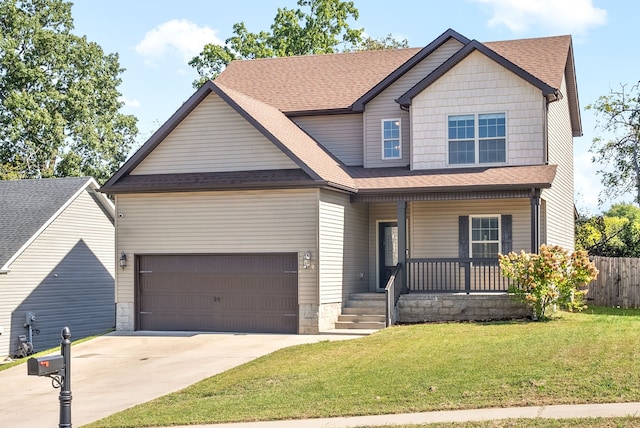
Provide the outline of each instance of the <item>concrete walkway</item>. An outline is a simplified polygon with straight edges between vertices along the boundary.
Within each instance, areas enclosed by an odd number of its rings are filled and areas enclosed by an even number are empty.
[[[366,416],[313,419],[278,421],[181,426],[172,428],[323,428],[349,428],[365,426],[389,426],[405,424],[420,424],[477,421],[523,418],[545,418],[549,419],[599,417],[618,417],[633,416],[640,417],[640,402],[632,403],[590,404],[576,405],[560,405],[536,407],[497,408],[450,411],[441,411],[406,414]]]

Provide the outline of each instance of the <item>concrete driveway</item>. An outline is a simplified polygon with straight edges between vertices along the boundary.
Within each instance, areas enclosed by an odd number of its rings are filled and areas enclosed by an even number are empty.
[[[71,389],[73,398],[71,408],[73,426],[77,427],[102,418],[119,411],[181,389],[198,381],[282,348],[299,344],[319,342],[325,340],[342,340],[361,337],[357,334],[293,335],[259,334],[189,333],[115,332],[71,347]],[[52,388],[50,379],[27,375],[27,366],[23,364],[0,372],[0,384],[2,388],[2,397],[0,401],[0,427],[22,426],[43,428],[59,426],[59,390]]]

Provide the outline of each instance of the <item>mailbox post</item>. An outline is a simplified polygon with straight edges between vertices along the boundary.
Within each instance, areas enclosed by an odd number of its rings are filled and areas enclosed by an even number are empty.
[[[71,428],[71,404],[72,396],[70,388],[70,351],[71,343],[70,338],[71,336],[69,327],[64,327],[61,333],[62,340],[61,343],[61,355],[55,355],[30,358],[27,362],[27,367],[28,375],[43,376],[53,379],[53,384],[55,388],[60,388],[59,400],[60,404],[59,424],[59,428]]]
[[[62,384],[59,397],[60,405],[60,409],[59,428],[72,428],[71,417],[71,406],[72,396],[70,386],[70,375],[71,373],[70,368],[71,354],[70,356],[71,343],[70,338],[71,336],[69,327],[64,327],[61,333],[63,339],[61,343],[61,351],[64,361],[64,366],[62,378]]]

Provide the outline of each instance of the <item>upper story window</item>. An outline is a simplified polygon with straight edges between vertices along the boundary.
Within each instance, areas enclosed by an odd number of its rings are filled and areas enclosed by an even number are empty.
[[[494,114],[460,115],[448,116],[448,161],[449,165],[488,163],[501,163],[506,162],[506,118],[504,113],[494,113]]]
[[[402,157],[401,140],[401,119],[384,119],[382,122],[382,159],[399,159]]]
[[[471,249],[470,253],[472,258],[497,258],[500,251],[500,216],[472,216],[470,221],[471,235],[470,241]]]

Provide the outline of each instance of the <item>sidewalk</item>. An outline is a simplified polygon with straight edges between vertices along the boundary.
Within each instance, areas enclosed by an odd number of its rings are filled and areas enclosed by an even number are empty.
[[[363,416],[313,419],[238,423],[233,423],[206,425],[175,426],[171,428],[327,428],[349,428],[365,426],[385,426],[405,424],[420,424],[433,423],[478,421],[523,418],[540,418],[555,419],[568,418],[640,416],[640,402],[627,403],[591,404],[504,408],[499,408],[447,411],[441,411],[406,414]]]

